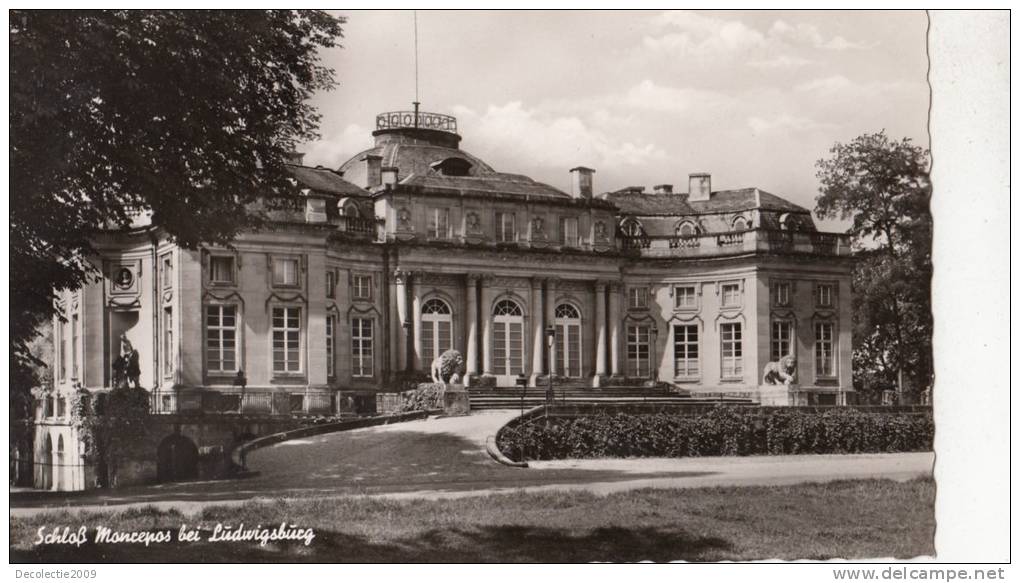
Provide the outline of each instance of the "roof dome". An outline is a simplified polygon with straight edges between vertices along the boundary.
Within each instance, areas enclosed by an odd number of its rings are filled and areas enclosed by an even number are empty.
[[[495,173],[489,165],[475,156],[459,148],[461,136],[457,134],[455,118],[445,115],[414,111],[410,112],[389,112],[377,116],[377,129],[373,132],[375,147],[360,152],[342,164],[339,169],[346,179],[357,184],[367,184],[365,160],[372,156],[380,157],[380,167],[396,167],[401,178],[435,172],[451,176],[477,176]]]

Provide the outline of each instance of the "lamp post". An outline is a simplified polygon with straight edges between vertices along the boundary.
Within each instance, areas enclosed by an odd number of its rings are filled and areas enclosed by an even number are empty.
[[[546,329],[545,333],[547,346],[547,354],[550,356],[549,361],[549,365],[548,382],[546,394],[546,401],[547,405],[552,405],[555,401],[553,386],[553,377],[555,373],[555,362],[551,357],[556,335],[555,327],[550,325]]]
[[[241,392],[239,403],[238,413],[243,414],[245,395],[247,380],[243,369],[239,369],[235,377],[232,382],[233,386],[240,386]]]

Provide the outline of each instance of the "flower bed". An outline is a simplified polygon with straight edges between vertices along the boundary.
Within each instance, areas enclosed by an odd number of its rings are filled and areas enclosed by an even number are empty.
[[[497,446],[508,457],[516,461],[574,458],[624,457],[680,457],[928,451],[933,447],[934,425],[931,413],[867,412],[849,408],[839,408],[822,411],[790,409],[763,409],[722,406],[695,415],[655,414],[601,414],[570,419],[534,420],[518,425],[506,425],[497,436]]]

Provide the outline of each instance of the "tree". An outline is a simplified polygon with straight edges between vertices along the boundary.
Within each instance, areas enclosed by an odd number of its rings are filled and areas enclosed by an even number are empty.
[[[24,370],[38,360],[28,347],[40,323],[54,317],[54,290],[76,289],[99,274],[90,261],[95,234],[110,228],[127,228],[137,212],[151,213],[152,225],[183,246],[192,248],[204,242],[226,243],[242,230],[260,227],[266,218],[252,206],[266,197],[294,194],[284,165],[296,142],[315,138],[319,117],[308,101],[314,92],[334,87],[334,71],[321,65],[318,50],[337,46],[343,19],[318,11],[46,11],[13,10],[10,14],[10,173],[10,348],[12,369]]]
[[[850,230],[857,260],[853,273],[854,309],[854,386],[865,391],[895,386],[903,393],[916,393],[930,386],[933,373],[932,359],[931,266],[932,230],[928,152],[905,138],[899,141],[890,140],[883,132],[858,136],[849,144],[836,143],[830,151],[832,156],[817,163],[820,190],[815,211],[819,218],[853,219]]]
[[[96,476],[101,486],[112,486],[116,484],[117,471],[121,460],[130,456],[131,450],[144,442],[149,430],[149,395],[143,388],[122,386],[113,389],[107,394],[94,395],[85,389],[79,389],[70,397],[71,425],[77,428],[84,448],[84,454],[88,461],[95,464]]]

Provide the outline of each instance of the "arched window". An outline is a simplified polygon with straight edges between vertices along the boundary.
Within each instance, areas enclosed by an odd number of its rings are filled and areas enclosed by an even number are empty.
[[[640,223],[636,219],[630,218],[622,220],[620,227],[622,234],[626,237],[639,237],[644,234],[644,230]]]
[[[493,316],[523,316],[523,311],[518,303],[517,303],[512,300],[502,300],[493,307]]]
[[[422,314],[446,314],[448,315],[452,313],[451,309],[445,301],[436,298],[428,300],[423,306],[422,309]]]
[[[492,333],[492,358],[493,372],[500,378],[497,382],[501,385],[512,385],[514,376],[524,373],[524,325],[523,310],[516,301],[505,299],[496,303],[493,308]]]
[[[792,221],[790,221],[790,213],[784,213],[780,215],[779,220],[780,230],[790,230],[792,227]]]
[[[437,298],[432,298],[425,302],[421,310],[422,356],[422,368],[429,367],[434,359],[447,350],[452,349],[452,310],[446,302]]]
[[[555,310],[555,318],[559,319],[563,318],[568,319],[580,319],[580,314],[577,308],[570,304],[563,303],[557,306]]]
[[[557,353],[555,374],[559,374],[566,377],[577,378],[581,376],[581,323],[579,310],[573,305],[566,303],[557,304],[554,312],[555,320]]]
[[[749,221],[743,216],[738,216],[733,220],[732,225],[732,229],[735,231],[741,231],[748,230],[750,225]]]
[[[692,237],[700,234],[700,229],[696,224],[690,221],[683,221],[677,225],[675,232],[677,236],[684,237]]]

